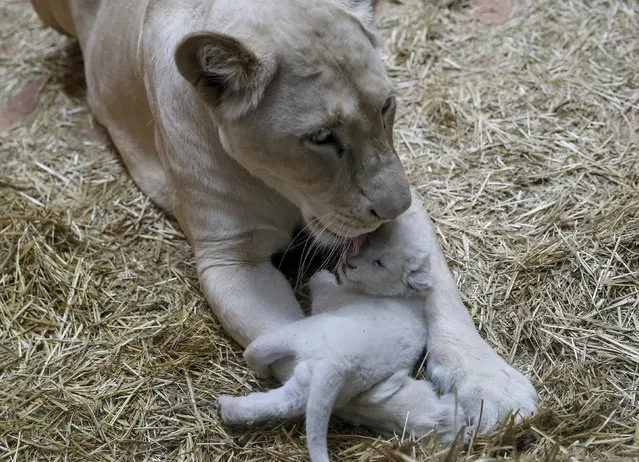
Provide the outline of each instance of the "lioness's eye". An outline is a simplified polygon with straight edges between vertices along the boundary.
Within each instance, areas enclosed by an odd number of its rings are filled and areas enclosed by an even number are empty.
[[[309,139],[312,143],[320,145],[334,143],[336,140],[334,134],[330,130],[326,129],[322,129],[310,135]]]
[[[395,98],[393,97],[389,97],[382,108],[382,114],[385,114],[393,105],[395,101]]]
[[[341,157],[344,150],[338,138],[331,130],[327,129],[320,129],[306,137],[306,142],[313,146],[321,148],[327,148],[334,149],[337,154]]]

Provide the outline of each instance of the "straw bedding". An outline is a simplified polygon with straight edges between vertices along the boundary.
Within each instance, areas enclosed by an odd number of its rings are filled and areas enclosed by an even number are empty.
[[[519,0],[509,20],[499,26],[478,23],[472,4],[458,0],[406,1],[383,4],[378,18],[387,66],[401,97],[395,139],[412,182],[425,197],[465,301],[483,335],[502,354],[532,378],[541,395],[540,415],[518,426],[505,425],[495,433],[474,440],[469,448],[437,448],[426,439],[384,438],[334,422],[329,442],[335,461],[485,460],[496,457],[547,460],[591,457],[606,460],[639,458],[637,418],[639,375],[639,8],[635,0]],[[69,40],[43,28],[26,1],[4,0],[0,8],[0,121],[5,121],[0,138],[0,458],[4,460],[138,460],[301,461],[307,459],[300,422],[246,432],[221,427],[215,415],[217,393],[244,393],[265,386],[244,367],[239,348],[223,333],[200,295],[190,250],[176,224],[161,213],[136,188],[86,108],[79,51]]]

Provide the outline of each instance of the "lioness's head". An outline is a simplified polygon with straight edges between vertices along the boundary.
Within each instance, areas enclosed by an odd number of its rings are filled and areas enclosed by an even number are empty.
[[[376,49],[371,0],[268,0],[244,2],[235,0],[216,2],[216,16],[224,17],[226,29],[192,34],[184,38],[175,51],[176,64],[180,72],[209,104],[223,146],[242,166],[296,204],[315,235],[326,243],[371,232],[384,222],[395,218],[408,208],[411,202],[409,184],[394,148],[392,135],[395,110],[394,91]]]

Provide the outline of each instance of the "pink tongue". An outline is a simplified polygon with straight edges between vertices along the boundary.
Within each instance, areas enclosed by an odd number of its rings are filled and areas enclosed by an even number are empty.
[[[361,235],[354,238],[353,238],[350,251],[350,256],[357,256],[362,246],[366,240],[367,236],[365,235]]]

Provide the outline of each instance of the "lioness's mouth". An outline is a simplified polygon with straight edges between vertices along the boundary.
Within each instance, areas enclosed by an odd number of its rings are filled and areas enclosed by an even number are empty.
[[[365,234],[352,238],[347,254],[350,256],[357,256],[362,247],[368,238],[368,234]]]
[[[339,223],[337,225],[333,222],[331,226],[322,222],[321,220],[315,217],[310,217],[306,221],[312,233],[318,237],[325,236],[338,241],[342,243],[350,239],[355,239],[363,235],[365,235],[373,231],[378,228],[379,224],[363,228],[358,228]],[[335,228],[339,229],[339,232],[334,231]]]
[[[343,222],[330,227],[326,224],[334,224],[334,222],[328,223],[324,223],[314,216],[308,216],[306,219],[307,227],[318,245],[325,248],[339,249],[340,259],[350,255],[354,256],[358,254],[363,244],[366,242],[368,234],[374,231],[377,227],[361,228],[346,226]]]
[[[346,273],[346,268],[350,266],[347,260],[351,257],[354,257],[358,255],[361,249],[368,239],[368,234],[364,234],[351,239],[350,238],[349,245],[342,253],[337,264],[332,272],[335,274],[338,284],[340,285],[347,281],[350,282]]]
[[[365,233],[351,238],[346,238],[347,245],[345,249],[343,254],[343,258],[351,256],[357,256],[368,238],[369,233]],[[335,240],[337,244],[341,244],[345,243],[345,237],[337,234],[326,228],[322,231]]]

